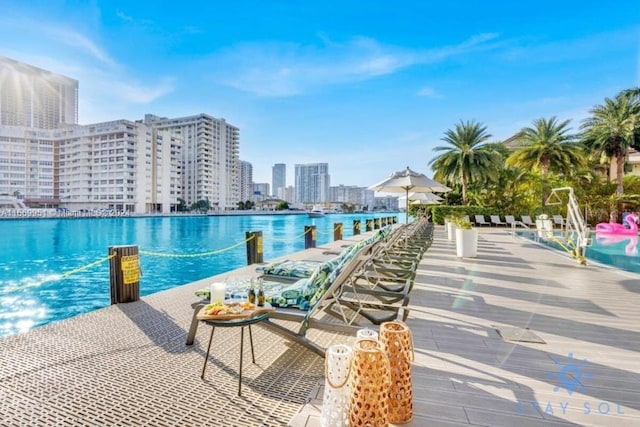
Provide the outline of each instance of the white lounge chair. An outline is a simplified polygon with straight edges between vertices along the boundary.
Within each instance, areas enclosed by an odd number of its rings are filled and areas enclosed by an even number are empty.
[[[522,215],[521,218],[521,222],[527,226],[533,226],[534,224],[530,216],[528,215]]]
[[[562,229],[564,228],[565,224],[564,218],[560,215],[553,215],[552,219],[553,217],[554,226],[558,226]]]
[[[501,221],[500,216],[498,215],[491,215],[490,218],[491,224],[496,226],[500,226],[507,225],[507,223]]]
[[[479,226],[486,225],[490,226],[491,224],[488,222],[486,222],[484,215],[475,215],[475,224]]]
[[[505,218],[505,220],[506,224],[512,227],[514,227],[517,225],[518,221],[516,221],[514,216],[510,215],[506,215]]]

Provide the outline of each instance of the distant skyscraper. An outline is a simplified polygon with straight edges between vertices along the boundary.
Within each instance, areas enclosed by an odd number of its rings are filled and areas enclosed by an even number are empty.
[[[253,194],[253,168],[251,163],[246,161],[240,160],[240,201],[244,202],[252,200]]]
[[[0,126],[21,126],[42,129],[52,129],[78,123],[78,81],[67,77],[4,57],[0,55]]]
[[[206,114],[202,114],[179,118],[165,118],[147,114],[144,120],[146,124],[162,130],[168,130],[182,137],[183,141],[183,196],[188,205],[195,203],[200,200],[209,200],[212,208],[221,210],[237,208],[237,204],[240,200],[239,165],[239,129],[229,124],[223,119],[218,119]]]
[[[269,198],[270,192],[270,184],[268,183],[254,183],[253,186],[253,199],[251,200],[258,201],[262,201],[268,198]]]
[[[273,195],[279,198],[284,198],[284,195],[283,191],[286,186],[286,164],[275,164],[272,168],[272,187]]]
[[[328,201],[328,194],[330,183],[330,176],[328,172],[328,163],[317,163],[313,164],[295,164],[295,180],[296,202],[301,203],[323,203]]]

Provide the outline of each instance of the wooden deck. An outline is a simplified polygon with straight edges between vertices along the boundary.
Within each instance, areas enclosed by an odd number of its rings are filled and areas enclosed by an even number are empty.
[[[594,265],[581,267],[575,261],[525,240],[512,238],[504,229],[481,229],[479,256],[475,259],[456,259],[454,243],[446,241],[441,227],[437,229],[434,244],[422,260],[411,298],[411,312],[408,322],[415,337],[416,361],[413,370],[415,419],[408,425],[458,426],[463,425],[508,426],[571,425],[640,426],[640,276]],[[257,364],[251,364],[249,345],[245,345],[242,398],[237,396],[239,330],[216,330],[210,363],[204,380],[199,379],[210,330],[201,326],[192,347],[184,345],[192,313],[190,304],[198,300],[192,292],[215,279],[211,278],[143,298],[140,302],[114,306],[0,340],[0,426],[98,425],[157,426],[219,425],[224,426],[319,426],[324,365],[321,357],[262,328],[253,328]],[[508,342],[495,331],[501,326],[527,328],[546,343]],[[333,334],[314,332],[313,338],[326,345],[346,339]],[[319,259],[323,252],[317,249],[295,254],[297,259]],[[239,278],[255,274],[252,266],[234,272]],[[349,242],[334,242],[335,248]]]
[[[481,230],[478,258],[461,260],[455,257],[455,243],[447,241],[440,227],[433,245],[423,258],[411,298],[411,311],[408,321],[414,335],[417,361],[413,367],[414,421],[405,425],[426,426],[554,426],[581,425],[640,426],[640,276],[596,265],[580,266],[572,259],[520,238],[513,238],[503,229]],[[319,386],[315,396],[293,420],[294,426],[319,426],[323,389]],[[546,343],[508,342],[495,330],[501,326],[527,328]]]

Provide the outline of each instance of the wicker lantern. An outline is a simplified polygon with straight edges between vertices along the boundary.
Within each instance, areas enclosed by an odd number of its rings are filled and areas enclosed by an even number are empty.
[[[351,347],[345,345],[337,344],[329,347],[326,352],[325,361],[325,384],[321,417],[321,426],[326,427],[344,427],[348,426],[348,421],[350,397],[350,387],[348,382],[352,359],[353,352]]]
[[[362,426],[385,426],[389,425],[388,412],[388,396],[390,381],[390,370],[388,357],[376,340],[368,339],[360,339],[354,344],[352,362],[349,381],[351,388],[351,398],[349,410],[349,425],[353,427]]]
[[[413,402],[411,368],[411,364],[414,359],[414,349],[412,335],[410,330],[404,322],[396,321],[382,323],[380,327],[380,342],[389,359],[391,375],[391,384],[388,397],[389,407],[389,422],[396,424],[406,423],[412,420],[413,416]]]

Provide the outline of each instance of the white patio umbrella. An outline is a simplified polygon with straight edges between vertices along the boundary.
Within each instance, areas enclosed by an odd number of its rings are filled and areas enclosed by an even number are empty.
[[[451,189],[427,177],[426,175],[412,171],[408,166],[405,170],[393,173],[386,179],[369,187],[370,190],[389,193],[405,193],[405,196],[408,200],[410,191],[417,193],[423,193],[446,192],[451,191]],[[408,208],[406,214],[406,221],[408,224]]]
[[[423,205],[440,204],[444,199],[436,194],[430,193],[421,193],[411,192],[406,196],[401,196],[400,199],[406,199],[408,196],[409,204],[416,205]]]

